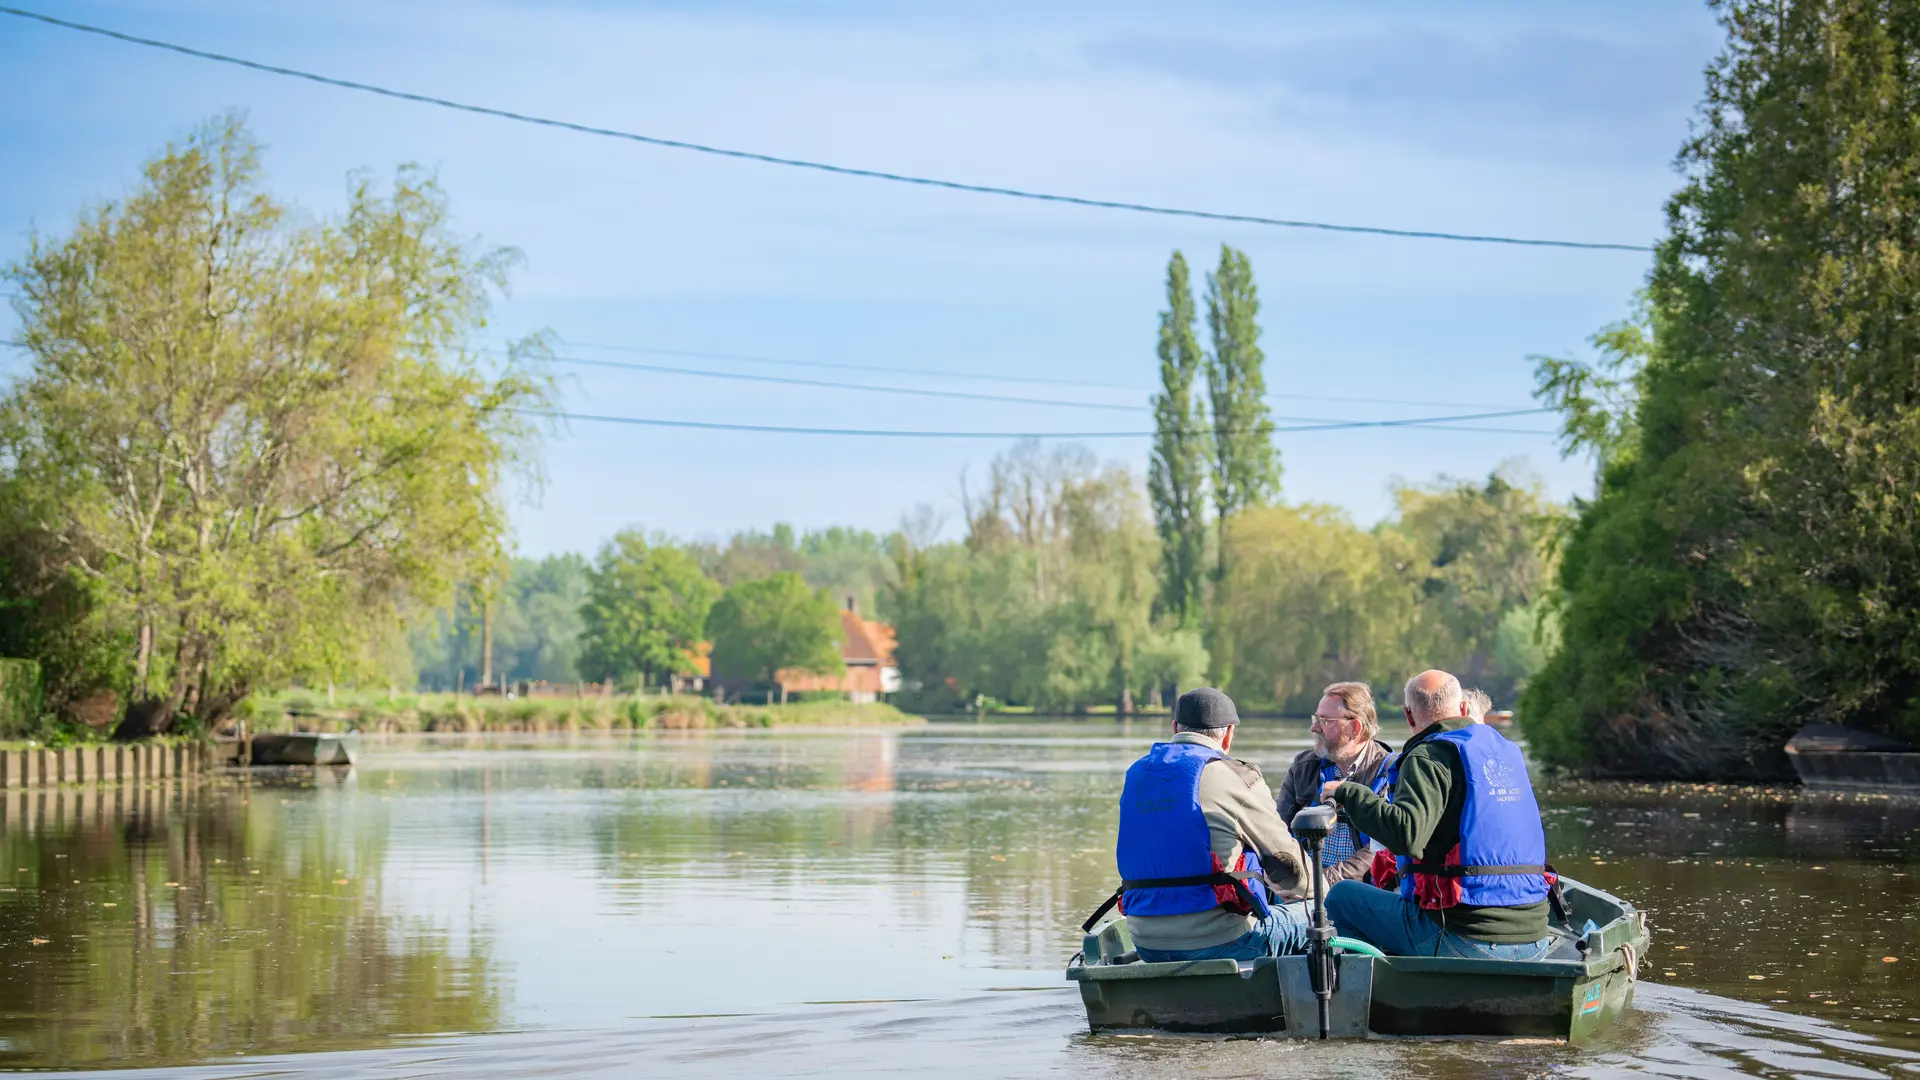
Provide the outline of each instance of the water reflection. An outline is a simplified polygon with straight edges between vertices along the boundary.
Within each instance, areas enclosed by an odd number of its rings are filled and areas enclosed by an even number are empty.
[[[0,1064],[73,1067],[105,1064],[184,1062],[236,1054],[376,1045],[402,1032],[480,1030],[497,1027],[505,999],[482,936],[459,936],[387,909],[378,884],[387,854],[382,831],[345,816],[294,811],[351,801],[351,791],[321,796],[310,781],[236,787],[173,783],[100,789],[58,789],[8,793],[0,819],[0,990]]]
[[[263,784],[109,791],[23,817],[14,795],[0,822],[14,893],[0,893],[1,1063],[28,1066],[199,1063],[179,1075],[630,1075],[642,1060],[655,1075],[924,1069],[966,1075],[1075,1071],[1101,1075],[1537,1075],[1542,1072],[1860,1076],[1914,1071],[1904,1053],[1920,1050],[1919,901],[1909,867],[1920,858],[1920,805],[1755,789],[1558,783],[1543,793],[1550,843],[1562,870],[1643,903],[1658,931],[1639,1016],[1596,1050],[1477,1043],[1317,1045],[1092,1037],[1058,969],[1078,944],[1077,922],[1111,889],[1117,777],[1160,727],[1086,721],[845,732],[779,731],[392,738],[371,745],[359,770]],[[1269,724],[1245,730],[1235,748],[1277,773],[1308,740],[1303,727]],[[205,1063],[245,1052],[249,1061],[211,1073]]]

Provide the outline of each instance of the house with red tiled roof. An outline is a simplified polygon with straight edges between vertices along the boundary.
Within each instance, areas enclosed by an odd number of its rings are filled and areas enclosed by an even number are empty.
[[[900,688],[900,676],[894,657],[896,640],[893,628],[885,623],[863,619],[851,597],[839,613],[841,625],[841,647],[845,670],[839,675],[821,675],[796,669],[781,669],[776,676],[782,696],[804,692],[837,692],[854,702],[871,702]]]

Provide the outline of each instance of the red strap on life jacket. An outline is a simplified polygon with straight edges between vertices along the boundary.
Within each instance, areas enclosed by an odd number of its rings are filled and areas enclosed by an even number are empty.
[[[1223,909],[1233,914],[1250,915],[1253,909],[1237,887],[1231,884],[1217,884],[1213,886],[1216,899]],[[1224,872],[1226,868],[1216,853],[1209,853],[1214,872]],[[1233,869],[1237,871],[1246,869],[1246,857],[1244,851]]]
[[[1454,876],[1413,871],[1414,899],[1421,908],[1429,910],[1441,910],[1460,905],[1462,896],[1462,888],[1459,877]],[[1460,866],[1460,847],[1457,843],[1447,852],[1442,864],[1446,866]]]

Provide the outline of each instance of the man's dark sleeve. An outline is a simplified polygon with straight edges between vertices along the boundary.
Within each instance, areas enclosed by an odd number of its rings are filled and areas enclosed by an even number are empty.
[[[1395,799],[1393,803],[1361,784],[1349,780],[1336,789],[1335,798],[1361,832],[1380,843],[1397,855],[1417,857],[1425,848],[1445,812],[1453,776],[1446,764],[1428,753],[1413,752],[1402,756]]]
[[[1276,809],[1282,819],[1290,829],[1292,816],[1305,803],[1296,781],[1296,776],[1301,770],[1290,766],[1285,773],[1276,800]],[[1313,800],[1317,802],[1318,794],[1317,789],[1313,794]]]

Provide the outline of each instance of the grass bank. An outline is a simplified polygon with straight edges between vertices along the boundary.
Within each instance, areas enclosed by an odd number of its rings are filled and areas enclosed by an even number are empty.
[[[813,701],[783,705],[718,705],[706,698],[692,695],[594,698],[535,698],[511,700],[440,693],[335,693],[330,704],[325,692],[294,690],[253,696],[240,709],[258,731],[306,730],[321,731],[357,729],[384,732],[513,732],[892,725],[920,723],[921,719],[883,703],[857,704],[835,701]]]

